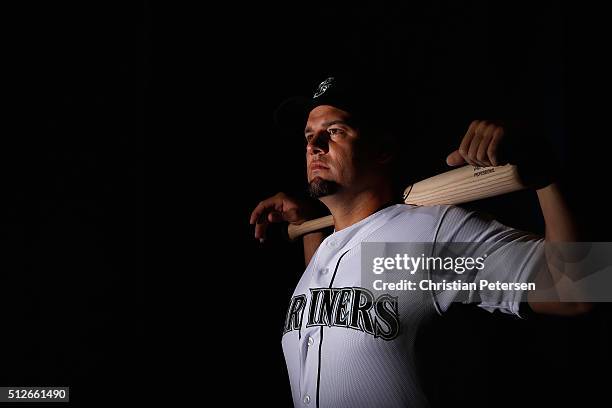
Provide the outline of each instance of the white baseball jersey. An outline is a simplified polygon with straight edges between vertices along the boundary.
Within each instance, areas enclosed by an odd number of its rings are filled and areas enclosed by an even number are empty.
[[[414,350],[416,335],[420,326],[427,318],[446,311],[454,299],[455,293],[445,291],[439,296],[427,291],[417,291],[408,296],[402,296],[397,303],[389,302],[389,297],[373,295],[371,290],[362,286],[361,261],[361,242],[538,242],[541,238],[511,228],[455,206],[437,206],[421,207],[399,204],[382,209],[348,228],[333,233],[324,240],[309,263],[296,288],[288,308],[282,340],[282,346],[288,370],[294,405],[298,407],[420,407],[428,405],[419,383]],[[509,257],[502,260],[507,267],[502,271],[498,268],[482,271],[490,281],[495,280],[498,273],[506,281],[522,282],[527,280],[535,263],[528,260]],[[490,311],[497,310],[518,315],[520,299],[520,292],[511,300],[490,298],[480,302],[480,306]]]

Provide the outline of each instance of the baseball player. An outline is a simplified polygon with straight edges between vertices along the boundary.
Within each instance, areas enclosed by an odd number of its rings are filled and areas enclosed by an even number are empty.
[[[499,243],[495,256],[501,268],[486,268],[479,272],[479,279],[525,282],[538,265],[535,255],[519,258],[506,255],[505,247],[511,244],[576,240],[575,225],[558,186],[554,183],[538,187],[537,194],[546,225],[545,238],[511,228],[459,207],[444,205],[423,207],[399,204],[395,197],[394,172],[394,146],[381,99],[376,98],[376,83],[363,83],[347,77],[331,77],[320,83],[313,95],[300,103],[306,123],[301,123],[306,141],[307,173],[310,195],[323,203],[334,217],[334,231],[326,238],[320,231],[303,236],[306,267],[288,306],[282,342],[295,407],[427,407],[427,401],[419,384],[414,347],[416,333],[428,317],[444,313],[457,296],[455,291],[419,291],[410,296],[396,297],[376,294],[362,282],[361,263],[363,243],[421,242],[426,243],[468,242],[475,243]],[[473,121],[459,147],[446,158],[449,165],[495,166],[501,164],[498,155],[504,140],[504,127],[491,122]],[[264,240],[268,223],[284,221],[298,225],[312,216],[307,205],[284,194],[280,193],[261,202],[252,212],[250,222],[255,225],[255,239]],[[508,297],[480,296],[477,304],[482,308],[521,316],[524,311],[523,292],[519,291]],[[533,312],[566,315],[580,314],[589,310],[589,303],[528,302]],[[478,245],[473,245],[464,256],[478,254]]]

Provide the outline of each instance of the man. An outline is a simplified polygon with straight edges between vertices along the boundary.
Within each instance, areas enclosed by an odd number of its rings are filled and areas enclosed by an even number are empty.
[[[296,288],[288,309],[282,341],[295,405],[325,407],[380,407],[423,406],[427,403],[419,384],[414,353],[416,332],[429,316],[444,313],[453,301],[461,299],[457,291],[425,292],[398,297],[375,294],[367,286],[361,270],[363,243],[423,242],[432,244],[432,253],[439,250],[434,244],[458,242],[475,243],[466,255],[474,255],[484,242],[500,244],[488,260],[499,267],[489,267],[477,273],[480,279],[527,282],[539,268],[535,249],[542,239],[454,206],[421,207],[395,204],[394,151],[391,120],[385,113],[384,101],[374,96],[375,83],[365,87],[357,81],[331,77],[321,83],[311,99],[302,102],[303,113],[307,115],[304,133],[306,144],[307,172],[310,194],[328,208],[334,219],[334,232],[326,238],[320,231],[303,236],[307,268]],[[502,164],[498,154],[504,139],[504,128],[492,122],[473,121],[458,148],[446,158],[449,165],[495,166]],[[536,188],[546,227],[545,242],[570,242],[576,240],[575,225],[558,186],[552,183]],[[531,299],[532,293],[519,292],[491,297],[484,291],[477,296],[479,307],[519,315],[523,312],[521,300],[528,296],[530,308],[535,312],[562,315],[576,315],[590,310],[588,303],[536,302]],[[268,223],[284,221],[299,224],[309,218],[307,205],[280,193],[261,202],[251,214],[250,222],[255,225],[255,238],[263,241]],[[531,244],[521,258],[506,255],[511,245]],[[469,301],[475,299],[474,293],[469,293]]]

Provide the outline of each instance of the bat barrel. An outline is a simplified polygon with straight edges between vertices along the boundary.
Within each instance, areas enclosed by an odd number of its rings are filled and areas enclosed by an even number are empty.
[[[526,188],[520,179],[516,165],[507,164],[502,166],[492,167],[480,167],[466,166],[443,173],[416,183],[405,190],[404,195],[405,204],[422,205],[459,204],[504,194]]]

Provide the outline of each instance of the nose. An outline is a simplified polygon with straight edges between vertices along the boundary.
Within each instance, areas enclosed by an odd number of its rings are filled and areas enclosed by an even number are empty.
[[[327,153],[328,149],[329,135],[326,131],[320,131],[315,133],[307,144],[306,150],[308,154],[313,155],[324,153]]]

